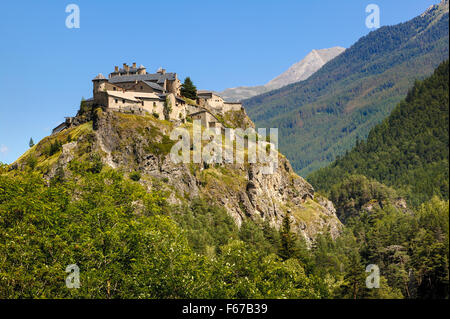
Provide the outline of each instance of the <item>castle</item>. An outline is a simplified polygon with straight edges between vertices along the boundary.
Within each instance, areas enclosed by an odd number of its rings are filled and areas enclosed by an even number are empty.
[[[125,63],[121,69],[117,65],[107,78],[99,73],[93,80],[93,97],[83,102],[86,107],[100,107],[126,113],[143,114],[149,114],[161,119],[178,122],[184,122],[188,116],[194,119],[200,119],[204,127],[221,126],[216,115],[223,115],[229,111],[238,111],[242,109],[241,103],[227,102],[214,92],[208,91],[197,91],[197,101],[188,100],[181,96],[181,83],[176,73],[170,73],[161,68],[155,73],[147,73],[146,68],[141,64],[138,68],[135,62],[130,66]],[[59,132],[70,126],[73,122],[73,118],[66,118],[66,121],[54,129],[53,133]]]

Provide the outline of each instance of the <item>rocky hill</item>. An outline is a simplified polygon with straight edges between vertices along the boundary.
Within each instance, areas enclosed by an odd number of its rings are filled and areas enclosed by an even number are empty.
[[[232,101],[239,101],[276,89],[280,88],[289,84],[305,80],[317,71],[325,64],[343,52],[346,48],[338,47],[326,48],[328,49],[313,50],[300,61],[294,64],[287,70],[264,85],[249,87],[239,87],[227,89],[219,93],[224,99]]]
[[[278,228],[286,214],[290,214],[294,227],[309,243],[319,232],[329,232],[334,238],[339,232],[341,225],[335,214],[334,206],[326,199],[316,195],[313,188],[302,178],[295,174],[289,162],[283,155],[279,154],[278,167],[274,174],[264,175],[260,164],[174,164],[168,154],[175,142],[168,138],[176,123],[157,119],[152,115],[140,115],[120,113],[98,108],[90,114],[78,115],[79,125],[73,127],[45,138],[27,152],[11,166],[13,170],[26,170],[32,168],[42,174],[49,182],[55,178],[70,178],[72,171],[81,165],[93,165],[97,162],[130,175],[139,173],[141,184],[151,190],[157,187],[166,192],[169,204],[181,206],[197,198],[202,198],[223,207],[239,226],[247,219],[269,221],[272,226]],[[253,125],[242,110],[237,114],[225,114],[224,123],[228,126]],[[179,126],[192,131],[192,124],[189,120]]]

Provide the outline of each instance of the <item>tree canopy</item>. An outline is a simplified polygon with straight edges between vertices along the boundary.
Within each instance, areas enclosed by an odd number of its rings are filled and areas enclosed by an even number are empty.
[[[395,189],[413,205],[417,206],[435,196],[445,199],[449,199],[449,147],[449,64],[448,59],[438,67],[432,76],[422,81],[417,81],[404,100],[397,105],[388,118],[371,130],[367,139],[357,144],[352,150],[329,166],[311,174],[308,178],[315,188],[328,193],[334,185],[349,175],[359,174],[378,181]]]
[[[187,98],[194,100],[197,98],[197,89],[196,87],[190,78],[191,77],[186,77],[183,84],[182,83],[181,91],[181,95]]]

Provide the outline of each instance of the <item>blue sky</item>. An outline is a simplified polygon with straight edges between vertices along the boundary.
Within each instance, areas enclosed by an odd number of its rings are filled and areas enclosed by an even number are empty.
[[[390,25],[412,19],[438,0],[375,0],[365,1],[307,0],[262,0],[148,1],[41,0],[37,1],[2,1],[0,5],[0,38],[2,42],[0,49],[0,162],[10,163],[27,150],[30,137],[36,142],[50,134],[51,129],[63,121],[64,117],[75,115],[82,97],[89,98],[92,94],[91,79],[101,72],[106,76],[117,65],[134,62],[145,65],[152,72],[161,66],[172,72],[177,72],[180,78],[190,76],[199,89],[222,90],[229,87],[264,84],[304,57],[310,50],[339,46],[348,47],[370,31],[365,25],[367,4],[374,3],[380,7],[381,25]],[[65,25],[67,4],[76,3],[80,9],[80,29],[68,29]]]

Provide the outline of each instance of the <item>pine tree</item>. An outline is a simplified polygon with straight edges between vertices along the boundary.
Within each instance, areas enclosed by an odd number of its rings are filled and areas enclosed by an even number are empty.
[[[291,215],[287,214],[283,217],[282,227],[280,231],[281,245],[279,254],[281,258],[286,259],[284,260],[294,257],[296,252],[296,245],[295,247],[296,240],[296,236],[291,230],[291,223],[290,216]]]
[[[30,148],[34,146],[35,145],[33,140],[34,139],[30,138],[29,145]]]
[[[357,250],[352,250],[347,252],[348,256],[344,278],[344,283],[340,287],[337,293],[339,298],[345,298],[358,299],[363,297],[364,292],[365,274],[365,270],[362,264],[360,255]]]
[[[186,77],[181,89],[181,95],[187,98],[195,100],[197,97],[197,91],[196,86],[195,86],[190,78],[191,77]]]

